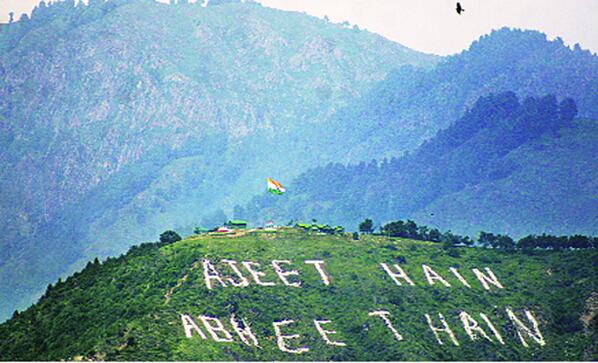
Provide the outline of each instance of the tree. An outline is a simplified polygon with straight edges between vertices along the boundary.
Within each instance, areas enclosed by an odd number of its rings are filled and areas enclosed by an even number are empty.
[[[590,240],[587,236],[579,235],[574,235],[570,237],[569,238],[568,243],[568,247],[574,248],[578,248],[583,249],[592,247],[591,246]]]
[[[428,235],[428,239],[433,242],[440,242],[441,240],[441,233],[438,229],[434,228],[430,230]]]
[[[515,244],[514,240],[510,237],[506,235],[498,235],[496,239],[495,246],[498,248],[508,250],[512,250],[515,248]]]
[[[359,240],[359,234],[357,232],[353,232],[352,235],[352,239],[355,240]]]
[[[441,241],[443,245],[443,248],[447,249],[446,248],[454,246],[460,243],[461,239],[461,236],[453,234],[450,230],[441,235]]]
[[[532,250],[537,247],[537,241],[536,236],[532,235],[529,235],[525,237],[520,239],[517,243],[517,248],[518,248],[526,252],[528,252]]]
[[[179,234],[174,231],[170,230],[167,230],[160,235],[160,242],[167,244],[173,243],[181,240],[182,239]]]
[[[417,224],[413,221],[412,220],[408,220],[405,224],[406,236],[407,238],[418,239],[418,237],[419,237]]]
[[[465,236],[460,238],[460,243],[466,246],[472,246],[474,243],[474,241],[467,236]]]
[[[363,233],[367,233],[369,234],[373,232],[373,222],[371,219],[367,218],[364,221],[359,224],[359,231]]]
[[[560,126],[569,126],[574,118],[577,114],[578,110],[576,104],[574,100],[570,98],[565,98],[560,102],[558,111],[559,115],[559,122]]]
[[[495,235],[491,233],[487,233],[483,231],[481,231],[478,238],[478,243],[483,247],[495,247],[496,241],[496,237]]]
[[[419,226],[417,230],[417,232],[419,239],[424,240],[430,240],[429,229],[427,226]]]

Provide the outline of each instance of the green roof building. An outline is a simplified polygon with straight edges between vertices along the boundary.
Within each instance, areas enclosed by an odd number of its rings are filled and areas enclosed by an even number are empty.
[[[248,222],[243,220],[230,220],[224,225],[227,227],[231,229],[246,229],[248,225]]]

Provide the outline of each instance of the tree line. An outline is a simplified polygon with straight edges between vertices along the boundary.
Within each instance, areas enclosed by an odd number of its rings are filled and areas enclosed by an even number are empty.
[[[379,235],[404,238],[441,243],[446,246],[474,246],[507,250],[519,250],[530,251],[536,249],[558,250],[571,248],[580,249],[587,249],[591,248],[598,249],[598,237],[594,237],[577,234],[570,236],[556,236],[544,233],[540,235],[530,234],[516,241],[511,236],[500,234],[495,234],[483,231],[480,232],[477,239],[473,239],[468,236],[462,236],[448,231],[442,232],[436,228],[430,228],[424,225],[419,225],[411,220],[404,221],[399,220],[386,223],[379,227]],[[372,234],[375,230],[373,221],[367,218],[359,224],[358,228],[361,233]]]

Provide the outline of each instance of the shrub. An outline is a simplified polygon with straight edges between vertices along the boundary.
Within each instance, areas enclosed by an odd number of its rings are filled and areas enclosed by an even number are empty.
[[[181,240],[182,239],[179,234],[174,231],[170,230],[167,230],[160,235],[160,242],[167,244],[173,243]]]

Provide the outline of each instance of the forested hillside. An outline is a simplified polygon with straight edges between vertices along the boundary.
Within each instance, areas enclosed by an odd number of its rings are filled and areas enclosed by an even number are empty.
[[[489,94],[511,91],[523,98],[529,96],[540,97],[550,93],[560,99],[569,97],[576,100],[581,118],[598,119],[598,56],[576,45],[572,49],[565,46],[560,38],[550,41],[541,32],[502,28],[482,37],[471,44],[468,50],[453,56],[446,57],[432,70],[405,67],[391,72],[386,79],[357,101],[338,111],[330,121],[338,127],[321,139],[323,144],[331,143],[341,149],[347,142],[353,145],[350,151],[339,158],[340,162],[356,162],[400,156],[402,152],[412,150],[424,140],[434,136],[438,130],[446,128],[476,102],[478,98]]]
[[[296,178],[288,187],[288,194],[282,197],[267,195],[258,196],[244,209],[238,209],[238,214],[254,220],[275,218],[279,221],[321,219],[336,224],[355,226],[366,217],[373,218],[379,225],[391,220],[410,218],[429,225],[475,236],[482,230],[490,230],[519,237],[531,233],[573,234],[578,233],[598,235],[598,206],[596,202],[598,173],[595,158],[598,153],[598,122],[573,119],[577,112],[576,102],[569,98],[558,101],[553,95],[519,100],[515,94],[508,92],[480,98],[466,114],[414,151],[402,157],[347,165],[336,163],[313,169]]]
[[[253,2],[209,1],[207,7],[182,1],[169,5],[149,0],[91,0],[88,6],[69,0],[38,5],[30,18],[25,16],[0,29],[0,224],[0,319],[30,304],[59,275],[76,270],[92,258],[116,255],[140,240],[150,240],[169,227],[189,234],[194,226],[214,226],[233,214],[248,218],[234,205],[244,205],[264,189],[264,180],[271,176],[286,183],[305,171],[331,162],[358,163],[397,157],[414,149],[465,113],[477,99],[494,92],[513,91],[518,97],[554,95],[559,101],[569,96],[576,101],[579,117],[596,119],[598,57],[578,47],[568,48],[559,40],[549,41],[539,32],[502,29],[481,38],[463,53],[445,58],[419,53],[367,31],[297,13],[274,10]],[[539,138],[521,145],[503,157],[523,160],[534,168],[500,179],[500,186],[480,178],[475,190],[449,185],[455,204],[438,195],[419,195],[409,211],[422,222],[465,231],[477,228],[478,218],[492,230],[518,233],[508,218],[482,213],[492,207],[496,188],[525,196],[530,190],[542,192],[551,208],[536,207],[534,216],[543,223],[529,222],[527,233],[565,223],[555,211],[566,212],[568,226],[587,225],[594,204],[586,198],[595,187],[593,168],[566,162],[595,153],[594,123],[576,121],[556,138]],[[356,192],[331,212],[331,200],[340,201],[340,180],[331,182],[334,198],[318,201],[302,195],[309,207],[297,207],[297,199],[277,209],[291,217],[329,215],[332,220],[352,222],[366,216],[397,219],[407,208],[371,190],[358,189],[370,183],[361,179],[353,188]],[[531,184],[547,174],[542,158],[561,166],[558,188],[546,183],[541,191]],[[521,200],[512,197],[507,203],[513,215],[528,217],[528,211],[514,208]],[[428,203],[441,212],[432,220],[421,204]],[[250,214],[263,221],[265,214],[254,209]],[[558,209],[564,197],[570,202],[566,210]],[[570,197],[583,188],[579,197]]]
[[[289,178],[327,156],[333,159],[333,148],[319,149],[317,154],[306,153],[315,134],[325,125],[327,117],[385,77],[390,70],[406,65],[431,67],[437,58],[413,51],[368,32],[348,28],[299,13],[282,12],[251,3],[213,1],[205,8],[198,4],[168,5],[147,0],[95,0],[86,5],[72,1],[41,3],[32,14],[2,28],[0,35],[0,238],[0,319],[32,302],[32,296],[71,266],[79,267],[92,257],[118,254],[137,241],[151,239],[164,229],[196,224],[221,208],[229,209],[260,191],[267,175]]]

